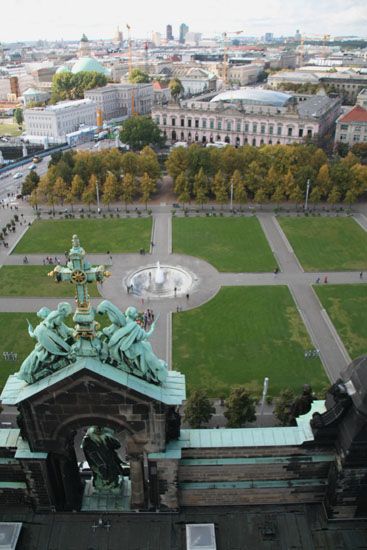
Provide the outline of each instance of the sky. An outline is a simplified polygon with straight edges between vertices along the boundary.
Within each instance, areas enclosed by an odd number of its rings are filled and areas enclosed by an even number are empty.
[[[249,0],[186,0],[182,1],[162,0],[142,0],[137,1],[107,0],[19,0],[2,0],[0,27],[0,42],[10,42],[43,39],[53,40],[57,39],[76,40],[80,38],[83,32],[91,39],[112,37],[118,24],[124,33],[127,23],[131,24],[133,38],[150,38],[153,30],[165,34],[165,26],[170,23],[173,27],[173,34],[177,37],[179,24],[185,22],[193,32],[202,32],[204,36],[242,30],[244,36],[260,36],[267,32],[272,32],[276,35],[293,35],[298,28],[303,34],[329,34],[333,36],[348,35],[367,36],[367,0],[257,0],[253,2]]]

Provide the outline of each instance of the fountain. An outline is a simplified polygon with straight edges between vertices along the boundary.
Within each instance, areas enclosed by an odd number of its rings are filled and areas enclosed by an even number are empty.
[[[159,260],[158,262],[157,260],[155,275],[155,281],[156,285],[163,285],[165,278],[164,273],[161,269]]]
[[[138,270],[125,280],[126,285],[132,289],[132,293],[140,297],[147,298],[173,298],[185,296],[192,289],[193,283],[197,280],[195,276],[179,266],[174,267],[167,265],[162,266],[158,260],[155,265],[145,267]]]

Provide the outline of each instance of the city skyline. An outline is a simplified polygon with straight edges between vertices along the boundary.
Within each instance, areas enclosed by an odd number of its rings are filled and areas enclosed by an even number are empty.
[[[54,40],[78,40],[83,32],[91,39],[106,39],[113,36],[117,25],[126,35],[126,22],[131,25],[133,38],[150,38],[153,30],[165,34],[166,24],[172,25],[174,38],[178,39],[179,25],[184,22],[195,32],[201,32],[205,35],[211,36],[225,32],[243,30],[243,36],[260,36],[270,31],[276,35],[292,36],[298,28],[304,34],[329,34],[333,36],[366,36],[367,14],[364,0],[259,0],[256,5],[244,4],[238,0],[231,0],[225,3],[221,0],[204,0],[199,4],[191,0],[185,1],[185,10],[167,9],[168,2],[160,0],[150,4],[144,0],[138,11],[135,6],[125,5],[123,11],[118,0],[109,0],[104,6],[102,15],[100,5],[96,0],[73,2],[69,0],[64,0],[62,9],[52,0],[37,0],[37,8],[25,0],[11,0],[7,5],[6,22],[0,36],[0,42],[34,41],[39,39]]]

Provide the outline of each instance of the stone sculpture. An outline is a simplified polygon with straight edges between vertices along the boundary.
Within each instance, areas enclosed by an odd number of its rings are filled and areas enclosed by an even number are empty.
[[[34,330],[32,326],[28,321],[28,332],[31,337],[36,339],[37,343],[34,349],[22,363],[18,376],[20,378],[31,384],[49,374],[67,365],[70,361],[68,357],[74,340],[73,336],[74,330],[64,324],[64,320],[72,313],[72,308],[70,304],[66,302],[58,303],[57,310],[52,311],[45,307],[41,308],[36,315],[43,320]]]
[[[114,435],[113,430],[103,427],[93,426],[88,429],[82,441],[81,446],[84,452],[85,457],[93,474],[93,487],[98,491],[120,491],[123,483],[123,467],[122,469],[123,462],[118,455],[117,451],[121,446],[119,441]]]

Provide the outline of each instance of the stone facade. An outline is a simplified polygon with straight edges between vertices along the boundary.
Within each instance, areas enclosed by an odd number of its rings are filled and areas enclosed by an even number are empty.
[[[221,102],[211,102],[207,99],[182,101],[179,105],[157,106],[152,110],[152,117],[166,137],[168,142],[183,141],[190,143],[213,143],[217,141],[226,142],[234,146],[250,145],[257,146],[264,144],[288,144],[303,143],[305,139],[309,139],[322,136],[331,129],[340,112],[340,100],[322,97],[310,96],[299,96],[300,102],[295,95],[295,102],[291,105],[283,107],[269,105],[265,106],[255,104],[243,106]]]
[[[97,108],[102,110],[103,120],[119,119],[128,117],[133,114],[133,104],[135,113],[142,115],[150,114],[152,108],[154,95],[152,84],[122,84],[110,84],[106,86],[85,91],[85,98],[93,101]]]

